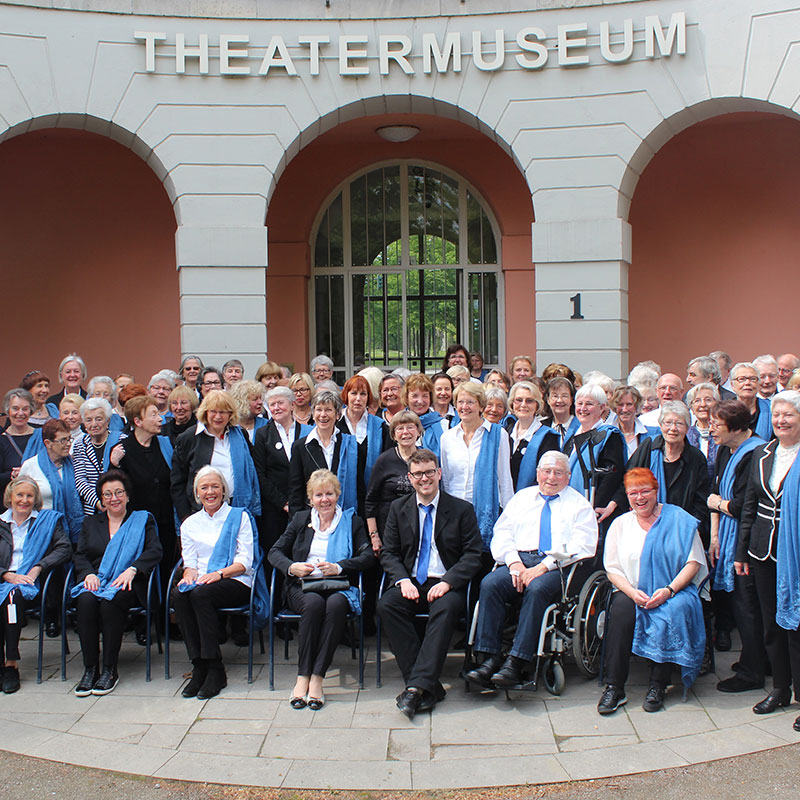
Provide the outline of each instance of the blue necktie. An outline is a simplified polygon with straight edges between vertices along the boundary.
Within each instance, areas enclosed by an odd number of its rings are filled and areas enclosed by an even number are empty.
[[[420,509],[424,511],[426,515],[423,524],[416,575],[417,582],[421,585],[427,580],[428,576],[432,536],[432,515],[434,507],[433,504],[428,505],[418,504]]]
[[[550,496],[541,494],[542,499],[545,501],[542,509],[540,521],[539,542],[538,548],[540,552],[545,552],[550,549],[552,545],[551,526],[551,513],[550,502],[559,496],[555,495]]]

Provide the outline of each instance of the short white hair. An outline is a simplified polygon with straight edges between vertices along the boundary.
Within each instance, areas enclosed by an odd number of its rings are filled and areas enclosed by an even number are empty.
[[[656,385],[660,376],[657,371],[643,364],[638,364],[630,371],[627,377],[627,384],[636,386],[652,384],[654,386]]]
[[[747,369],[754,372],[758,375],[758,370],[756,366],[751,362],[737,362],[730,370],[730,376],[732,380],[735,378],[737,372],[743,369]]]
[[[721,398],[717,385],[710,382],[705,382],[694,385],[687,393],[686,401],[689,406],[694,400],[697,394],[702,390],[707,390],[711,391],[715,400],[719,402]]]
[[[89,382],[87,388],[87,395],[92,396],[95,387],[98,383],[102,383],[106,384],[110,387],[112,399],[112,402],[116,402],[118,391],[117,387],[113,379],[108,376],[94,376]]]
[[[272,399],[281,397],[289,401],[290,405],[294,400],[294,394],[292,390],[285,386],[275,386],[266,393],[265,399],[268,404]]]
[[[588,397],[592,399],[596,402],[602,405],[608,405],[608,397],[604,389],[598,383],[591,383],[589,384],[585,384],[577,390],[575,397],[575,401],[584,397]]]
[[[88,372],[84,360],[78,355],[73,353],[63,358],[59,365],[58,374],[59,382],[63,384],[62,376],[62,372],[67,363],[74,361],[81,367],[81,376],[82,380],[86,379]]]
[[[318,366],[323,366],[327,367],[333,371],[334,364],[331,358],[325,355],[317,355],[311,360],[310,365],[310,370],[312,371]]]
[[[200,503],[198,492],[198,485],[204,479],[212,475],[218,477],[223,487],[223,502],[227,502],[230,498],[231,494],[229,484],[224,474],[218,468],[207,465],[198,470],[193,482],[193,493],[196,501]]]
[[[161,370],[152,376],[148,384],[148,389],[156,383],[163,380],[169,384],[171,389],[175,389],[175,381],[171,370]]]
[[[772,397],[772,407],[774,408],[775,404],[783,402],[793,406],[798,413],[800,413],[800,391],[794,390],[783,390]]]
[[[689,409],[686,404],[679,400],[666,401],[661,405],[657,424],[661,425],[665,417],[669,414],[674,414],[680,417],[686,425],[688,429],[691,425],[691,415]]]
[[[85,422],[88,413],[95,410],[102,410],[108,422],[113,414],[112,405],[104,398],[96,397],[88,397],[82,404],[80,408],[80,413],[81,419]]]
[[[593,384],[599,385],[607,392],[613,392],[616,387],[615,381],[609,376],[599,371],[590,371],[583,375],[584,385]]]
[[[751,362],[756,369],[760,367],[773,367],[777,370],[778,367],[776,358],[770,354],[756,356]]]
[[[551,450],[545,452],[541,457],[537,466],[537,470],[540,467],[545,466],[545,462],[553,462],[569,471],[569,457],[564,453],[557,450]]]

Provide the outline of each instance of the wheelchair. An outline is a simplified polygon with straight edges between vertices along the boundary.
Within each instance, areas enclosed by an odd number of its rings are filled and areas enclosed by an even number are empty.
[[[580,673],[587,678],[598,678],[602,666],[603,642],[610,598],[613,587],[594,556],[564,567],[558,562],[562,595],[546,608],[541,624],[537,654],[522,682],[512,687],[502,687],[509,699],[509,691],[537,691],[540,679],[550,694],[560,695],[566,684],[564,665],[568,660],[574,661]],[[473,684],[466,674],[476,666],[473,649],[480,604],[479,600],[475,605],[468,637],[462,674],[466,691],[470,692]],[[516,606],[511,605],[508,616],[515,621]]]

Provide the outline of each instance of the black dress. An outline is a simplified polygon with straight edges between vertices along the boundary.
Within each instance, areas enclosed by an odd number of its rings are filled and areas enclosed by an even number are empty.
[[[365,507],[365,515],[367,519],[376,518],[379,535],[382,535],[392,502],[413,492],[414,490],[408,477],[408,464],[399,454],[397,447],[382,452],[374,464],[366,494]]]
[[[0,512],[5,509],[2,503],[2,497],[6,487],[11,479],[11,471],[15,468],[21,466],[22,460],[21,454],[23,454],[30,438],[33,434],[29,434],[21,436],[13,436],[6,430],[0,437]]]

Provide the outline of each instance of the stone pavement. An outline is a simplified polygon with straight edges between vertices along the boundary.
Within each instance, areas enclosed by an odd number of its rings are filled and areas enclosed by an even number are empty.
[[[342,646],[325,683],[327,705],[319,712],[291,710],[287,700],[295,675],[294,649],[284,663],[282,641],[276,647],[276,691],[268,691],[266,657],[256,654],[255,683],[246,683],[246,650],[224,645],[229,684],[219,697],[204,702],[179,696],[188,665],[182,642],[172,643],[171,681],[163,680],[163,658],[154,653],[152,683],[144,681],[144,650],[127,637],[121,655],[119,687],[109,696],[77,698],[71,692],[82,672],[78,643],[70,632],[71,651],[67,682],[60,681],[60,640],[45,641],[45,682],[35,684],[36,641],[23,640],[22,689],[14,695],[0,696],[0,749],[46,759],[163,778],[272,787],[320,789],[426,789],[550,783],[663,769],[764,750],[800,741],[792,726],[798,705],[758,718],[750,708],[765,692],[726,695],[715,691],[716,675],[701,677],[683,704],[678,686],[670,690],[664,711],[648,715],[640,707],[647,686],[644,665],[635,665],[628,687],[628,705],[608,718],[595,713],[600,687],[567,665],[567,685],[562,695],[513,693],[510,703],[503,693],[465,693],[458,674],[463,654],[451,653],[443,678],[449,696],[431,713],[422,713],[409,723],[393,706],[402,685],[389,652],[384,652],[384,686],[376,690],[374,641],[369,642],[365,690],[357,690],[357,665]],[[718,654],[717,673],[726,678],[737,653]],[[24,630],[23,637],[36,635],[33,624]]]

